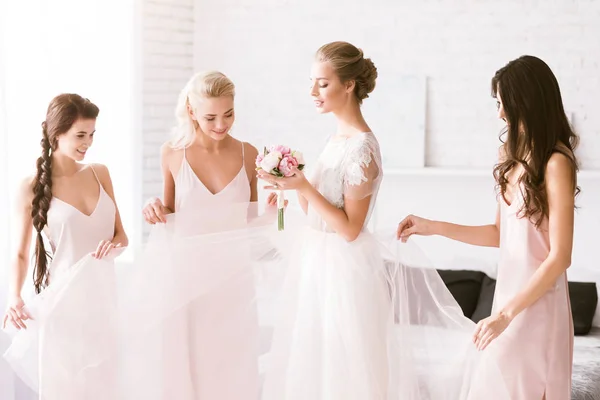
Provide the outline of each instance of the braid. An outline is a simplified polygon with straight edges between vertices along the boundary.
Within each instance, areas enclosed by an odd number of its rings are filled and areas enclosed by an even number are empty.
[[[34,282],[36,293],[39,293],[47,285],[48,281],[47,267],[49,255],[45,248],[42,235],[42,231],[47,224],[47,215],[52,197],[51,150],[51,145],[48,136],[46,122],[42,122],[43,133],[43,137],[41,141],[42,150],[42,154],[37,160],[37,170],[33,190],[34,194],[31,214],[33,221],[33,225],[37,233],[35,251]]]
[[[35,260],[33,278],[36,292],[39,293],[49,284],[48,263],[50,255],[45,248],[42,233],[48,222],[47,216],[52,198],[52,161],[53,153],[58,149],[58,137],[68,132],[78,119],[96,119],[100,110],[97,106],[79,95],[71,93],[64,93],[55,97],[48,107],[46,118],[42,125],[43,134],[41,142],[42,154],[37,160],[37,170],[33,186],[33,196],[31,214],[33,226],[37,233],[35,251]]]

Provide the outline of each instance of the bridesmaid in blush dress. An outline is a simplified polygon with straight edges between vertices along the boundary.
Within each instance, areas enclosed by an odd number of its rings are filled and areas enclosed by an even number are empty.
[[[578,166],[574,151],[578,139],[566,117],[557,80],[547,64],[534,56],[524,56],[510,62],[496,73],[492,80],[492,92],[497,101],[499,117],[507,122],[506,139],[501,148],[499,162],[494,169],[499,195],[495,224],[480,226],[464,226],[429,220],[410,215],[399,224],[398,235],[403,241],[412,235],[439,235],[470,244],[500,248],[497,282],[492,315],[479,323],[474,334],[474,342],[484,355],[500,366],[512,398],[516,400],[564,400],[570,398],[573,349],[573,330],[566,270],[570,266],[573,240],[575,198],[578,191],[576,176]]]
[[[98,107],[78,94],[61,94],[53,99],[48,108],[46,119],[42,124],[42,154],[37,163],[37,174],[23,182],[18,203],[19,230],[17,234],[19,249],[11,270],[9,306],[3,322],[5,328],[16,328],[17,332],[4,356],[20,378],[39,394],[39,398],[46,400],[114,399],[116,395],[114,388],[117,377],[113,362],[102,362],[116,350],[116,327],[114,323],[116,308],[116,279],[113,258],[122,252],[128,242],[115,201],[111,179],[107,168],[99,164],[82,164],[87,151],[93,144]],[[34,286],[38,295],[30,299],[21,295],[27,273],[32,226],[35,230]]]
[[[199,218],[191,226],[198,231],[209,231],[209,226],[219,231],[246,226],[246,205],[257,200],[257,180],[255,172],[255,160],[259,152],[251,145],[229,135],[235,119],[234,103],[235,89],[233,82],[225,75],[216,71],[196,73],[181,92],[176,112],[178,122],[173,138],[162,147],[162,162],[164,182],[164,199],[152,199],[143,210],[144,219],[151,224],[163,223],[176,218]],[[259,381],[256,355],[258,351],[258,326],[256,314],[250,306],[254,297],[254,284],[251,274],[242,273],[234,277],[211,293],[195,297],[165,320],[162,344],[162,372],[158,379],[162,381],[161,388],[151,394],[157,399],[200,400],[251,400],[258,390]],[[205,253],[197,262],[199,269],[210,264]],[[223,215],[224,210],[237,209],[245,212]],[[227,269],[227,265],[215,264],[216,269]],[[183,274],[179,265],[173,274]],[[169,226],[179,226],[174,221]],[[152,382],[152,387],[158,387],[156,382]]]

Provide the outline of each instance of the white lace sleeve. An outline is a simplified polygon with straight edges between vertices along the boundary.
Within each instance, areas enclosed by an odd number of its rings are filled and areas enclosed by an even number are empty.
[[[344,163],[343,171],[344,191],[344,198],[348,199],[359,200],[367,197],[373,194],[378,188],[381,176],[381,167],[379,146],[375,138],[370,134],[366,134],[363,140],[358,141],[349,152]]]

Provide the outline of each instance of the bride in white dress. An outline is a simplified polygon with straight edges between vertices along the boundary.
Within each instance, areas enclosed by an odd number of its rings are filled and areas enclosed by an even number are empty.
[[[261,171],[258,176],[270,184],[267,188],[281,190],[296,190],[303,209],[308,215],[308,226],[296,249],[283,287],[272,347],[269,353],[262,398],[266,400],[433,400],[478,399],[478,390],[484,389],[487,398],[507,399],[504,383],[494,376],[477,376],[476,370],[479,358],[470,340],[474,324],[465,318],[434,269],[409,268],[424,258],[410,256],[410,249],[385,248],[367,229],[382,178],[381,156],[378,141],[362,116],[360,105],[374,88],[377,71],[371,60],[363,57],[362,51],[346,42],[335,42],[320,47],[313,66],[311,95],[319,113],[333,113],[338,121],[337,133],[331,138],[320,156],[310,183],[299,170],[291,178],[277,178]]]

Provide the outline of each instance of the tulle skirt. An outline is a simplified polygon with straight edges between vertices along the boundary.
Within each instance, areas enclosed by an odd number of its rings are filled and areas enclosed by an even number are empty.
[[[506,387],[492,357],[482,357],[471,342],[474,324],[465,317],[427,258],[416,247],[364,232],[353,242],[347,242],[338,235],[304,226],[304,217],[287,210],[285,231],[277,232],[275,211],[259,211],[256,204],[240,204],[171,215],[166,224],[155,226],[146,245],[134,265],[117,273],[118,287],[98,275],[101,261],[85,258],[78,264],[79,274],[53,289],[63,294],[40,297],[36,322],[40,328],[17,333],[6,356],[24,379],[49,400],[71,398],[57,393],[72,390],[80,399],[233,400],[401,400],[508,399]]]
[[[307,228],[293,258],[279,298],[273,344],[270,350],[263,395],[264,400],[287,399],[355,400],[490,399],[509,399],[502,376],[491,360],[481,358],[471,340],[475,325],[465,317],[438,275],[418,248],[412,245],[402,245],[392,239],[382,240],[367,232],[362,233],[355,242],[348,243],[337,234],[322,232]]]
[[[116,278],[113,260],[99,260],[87,255],[61,275],[56,277],[48,288],[28,302],[26,307],[33,319],[26,321],[27,329],[18,330],[8,327],[7,332],[12,338],[11,344],[4,356],[19,378],[39,394],[40,399],[80,400],[85,399],[116,399],[117,371],[106,362],[108,356],[114,358],[117,348],[117,327]]]

